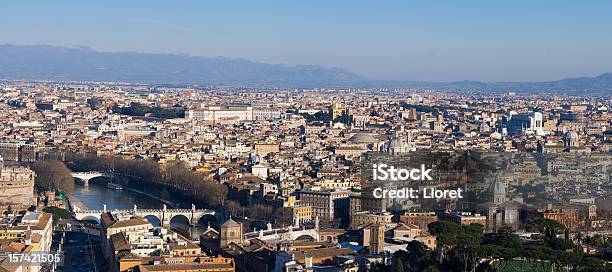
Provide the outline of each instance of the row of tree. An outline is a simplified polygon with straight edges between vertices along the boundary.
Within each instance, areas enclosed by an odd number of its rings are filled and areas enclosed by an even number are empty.
[[[287,208],[277,207],[260,203],[248,207],[242,205],[236,195],[228,194],[228,188],[203,174],[192,171],[181,162],[177,161],[166,164],[162,166],[157,162],[152,160],[130,160],[115,156],[98,156],[92,153],[79,154],[69,153],[64,158],[67,163],[54,159],[39,161],[33,164],[33,168],[37,175],[36,186],[40,189],[61,191],[71,195],[75,187],[71,171],[84,172],[92,171],[113,172],[117,175],[128,177],[130,182],[128,186],[151,193],[165,199],[181,199],[187,202],[193,202],[200,206],[214,209],[221,207],[230,215],[235,217],[246,218],[251,222],[266,221],[281,225],[291,225],[291,213]],[[263,223],[259,227],[266,227]]]
[[[45,160],[35,162],[32,167],[36,174],[36,184],[40,189],[47,190],[62,191],[70,195],[74,190],[74,179],[69,168],[62,162],[57,160]]]
[[[378,267],[378,271],[526,271],[610,271],[610,266],[606,266],[606,260],[610,261],[608,256],[595,256],[582,253],[578,245],[574,245],[569,239],[556,238],[558,231],[565,229],[563,225],[553,220],[538,220],[539,227],[544,235],[541,239],[526,242],[521,240],[509,226],[492,233],[482,234],[483,226],[474,224],[467,226],[462,226],[452,222],[442,221],[433,222],[428,227],[429,232],[437,237],[437,247],[436,252],[430,251],[421,243],[414,241],[408,244],[406,251],[399,251],[394,254],[393,267]]]
[[[152,160],[130,160],[115,156],[98,156],[92,153],[85,154],[68,154],[65,158],[70,168],[76,171],[111,171],[131,178],[129,186],[145,190],[156,188],[159,196],[165,199],[183,199],[187,202],[193,202],[203,207],[212,208],[222,207],[225,212],[233,217],[246,218],[252,222],[261,221],[272,222],[278,225],[291,225],[291,214],[289,209],[262,203],[256,203],[250,206],[242,206],[243,199],[241,194],[229,194],[227,186],[212,180],[209,176],[192,171],[180,161],[176,161],[161,165],[157,162]]]
[[[115,104],[112,108],[112,112],[116,113],[133,116],[142,116],[149,115],[154,117],[170,119],[175,118],[181,118],[185,117],[185,109],[181,107],[165,108],[160,107],[156,106],[152,107],[135,102],[133,102],[127,107],[122,107]]]
[[[160,196],[164,198],[181,198],[191,200],[201,206],[212,208],[220,207],[224,203],[227,193],[227,187],[214,181],[207,176],[203,174],[192,171],[181,162],[172,162],[162,166],[158,162],[151,160],[132,160],[126,159],[116,156],[98,156],[95,154],[88,153],[86,154],[67,154],[66,160],[69,166],[75,171],[95,171],[112,172],[130,178],[130,186],[141,188],[152,188],[152,186],[160,187],[169,192],[167,196]]]

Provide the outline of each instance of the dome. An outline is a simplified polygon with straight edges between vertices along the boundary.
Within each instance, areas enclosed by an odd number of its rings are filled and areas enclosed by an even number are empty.
[[[380,142],[372,135],[367,133],[358,133],[349,138],[349,140],[350,142],[358,144],[367,144]]]

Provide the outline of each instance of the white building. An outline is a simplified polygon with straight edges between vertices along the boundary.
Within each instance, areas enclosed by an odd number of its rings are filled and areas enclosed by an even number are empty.
[[[264,120],[272,120],[281,118],[282,114],[281,111],[271,108],[258,108],[254,109],[252,106],[244,105],[226,105],[224,106],[209,106],[198,109],[192,109],[188,110],[186,115],[188,119],[206,121],[215,121],[235,119],[241,121]]]
[[[511,113],[508,121],[506,125],[507,133],[511,135],[535,135],[542,136],[547,134],[543,127],[543,117],[542,113],[538,112],[530,112],[528,113]]]

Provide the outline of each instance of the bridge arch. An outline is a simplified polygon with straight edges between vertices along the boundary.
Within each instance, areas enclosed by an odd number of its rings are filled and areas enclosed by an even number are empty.
[[[211,227],[217,229],[219,229],[220,224],[219,223],[216,216],[211,214],[206,213],[201,215],[197,218],[196,218],[194,223],[199,226],[204,227],[210,226]]]
[[[213,211],[201,209],[166,209],[165,207],[162,209],[139,209],[135,206],[133,209],[113,210],[107,210],[114,214],[129,215],[142,217],[155,226],[156,226],[158,221],[162,227],[169,225],[172,221],[184,223],[190,225],[196,225],[200,222],[204,222],[204,227],[208,221],[211,227],[218,225],[217,213]],[[107,211],[106,207],[104,210],[97,210],[81,211],[77,210],[75,213],[75,218],[81,220],[88,216],[96,217],[96,222],[99,222],[99,218],[102,213]]]
[[[78,177],[74,177],[73,175],[74,180],[78,183],[81,183],[85,185],[87,184],[89,180],[87,179],[83,179]]]
[[[309,234],[303,234],[295,238],[295,241],[307,241],[312,242],[317,241],[317,239],[311,235]]]
[[[104,172],[92,171],[90,172],[71,172],[72,177],[76,179],[78,179],[82,181],[84,185],[88,185],[90,179],[102,177],[108,177],[108,174]]]
[[[188,216],[183,214],[173,214],[169,219],[168,223],[172,224],[172,222],[177,222],[177,220],[181,220],[182,221],[187,225],[190,225],[190,220]],[[182,220],[181,219],[182,217]]]
[[[145,215],[142,217],[154,226],[157,227],[161,226],[162,222],[161,221],[161,217],[160,219],[157,215],[149,214],[147,215]]]
[[[100,218],[97,217],[93,215],[89,215],[84,217],[80,220],[85,221],[89,221],[96,222],[98,224],[102,223],[100,222]]]

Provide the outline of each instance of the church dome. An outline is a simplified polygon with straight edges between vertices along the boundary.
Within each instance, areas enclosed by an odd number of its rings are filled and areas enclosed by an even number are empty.
[[[358,133],[349,138],[349,142],[357,144],[367,144],[380,142],[374,136],[368,133]]]

